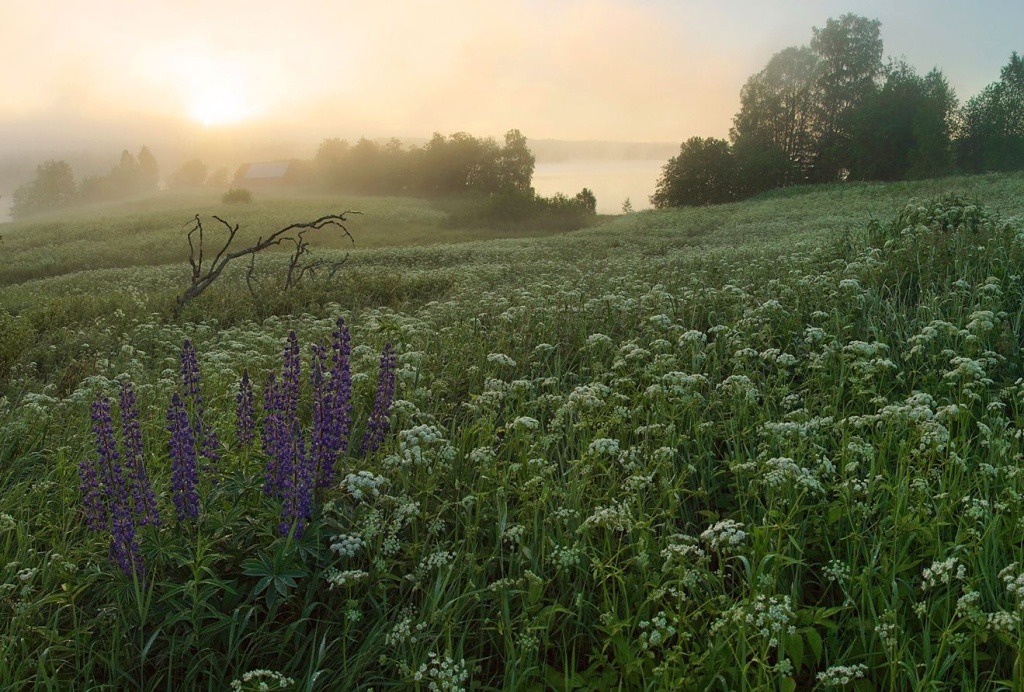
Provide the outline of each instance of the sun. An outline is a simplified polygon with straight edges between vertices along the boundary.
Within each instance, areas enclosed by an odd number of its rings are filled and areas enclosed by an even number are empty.
[[[238,124],[253,117],[256,113],[256,109],[240,94],[232,90],[211,89],[196,93],[189,98],[189,117],[207,127]]]
[[[239,124],[260,115],[265,107],[261,100],[262,82],[254,69],[238,56],[205,54],[199,51],[191,51],[176,59],[173,68],[174,78],[187,115],[192,120],[208,127]]]

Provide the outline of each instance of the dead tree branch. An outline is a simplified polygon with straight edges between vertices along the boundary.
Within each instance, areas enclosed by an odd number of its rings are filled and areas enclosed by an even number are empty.
[[[192,270],[191,285],[176,299],[179,309],[205,291],[221,274],[230,261],[249,255],[253,256],[246,279],[251,292],[254,269],[255,254],[273,246],[288,242],[294,243],[295,249],[290,258],[285,287],[290,288],[296,285],[306,273],[312,274],[321,267],[330,265],[322,261],[301,265],[301,260],[309,253],[309,242],[306,236],[307,232],[330,227],[340,229],[341,234],[354,244],[354,239],[345,225],[348,215],[361,213],[354,211],[346,211],[339,214],[326,215],[309,222],[291,224],[265,237],[260,237],[253,246],[233,251],[229,250],[239,230],[238,224],[232,225],[218,216],[213,216],[227,231],[228,237],[212,261],[204,269],[204,230],[200,215],[196,215],[187,236],[190,250],[189,261]],[[344,263],[345,259],[335,263],[331,275]]]

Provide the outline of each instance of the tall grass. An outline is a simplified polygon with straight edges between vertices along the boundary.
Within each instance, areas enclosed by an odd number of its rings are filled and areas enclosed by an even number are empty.
[[[988,177],[890,187],[861,185],[782,195],[706,210],[635,213],[603,227],[552,238],[366,251],[351,258],[349,279],[313,285],[293,298],[245,294],[243,277],[229,277],[179,318],[164,307],[180,267],[84,272],[6,289],[6,394],[0,402],[0,565],[0,679],[9,687],[256,688],[262,679],[300,689],[537,689],[1014,689],[1022,679],[1024,459],[1021,353],[1024,241],[1019,177]],[[261,491],[264,452],[233,439],[235,395],[243,368],[261,385],[292,329],[303,345],[328,339],[338,313],[352,326],[353,419],[367,420],[384,342],[398,350],[397,392],[384,445],[365,455],[350,445],[302,538],[278,533],[277,505]],[[179,381],[178,354],[186,337],[198,348],[207,420],[221,433],[221,461],[200,481],[203,510],[195,525],[142,527],[140,545],[150,573],[134,579],[109,562],[104,538],[83,526],[77,468],[95,453],[88,404],[127,377],[135,383],[150,474],[163,515],[172,515],[164,410]],[[304,384],[298,424],[311,425],[310,385]],[[942,192],[959,188],[963,197],[908,201],[909,194]]]

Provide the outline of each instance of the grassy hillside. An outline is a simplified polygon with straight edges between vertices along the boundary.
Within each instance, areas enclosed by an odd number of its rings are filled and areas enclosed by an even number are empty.
[[[160,265],[185,262],[188,256],[187,229],[196,214],[207,220],[214,239],[222,237],[222,227],[210,218],[215,214],[241,227],[236,244],[249,243],[289,224],[311,220],[327,214],[351,210],[362,213],[352,219],[358,231],[358,249],[366,249],[507,237],[534,237],[551,233],[531,228],[495,229],[471,220],[454,225],[449,218],[454,205],[407,198],[331,196],[257,191],[251,204],[225,204],[219,201],[219,191],[185,193],[169,192],[128,203],[100,205],[44,215],[3,226],[5,261],[0,270],[0,286],[90,269]],[[348,250],[350,242],[338,234],[323,233],[314,240],[315,246]]]
[[[825,689],[1012,688],[1023,678],[1024,452],[1020,345],[1024,315],[1024,177],[990,176],[916,183],[795,189],[723,207],[630,214],[592,229],[543,237],[423,245],[418,230],[439,222],[420,206],[401,200],[354,200],[356,248],[338,275],[282,290],[282,256],[261,258],[260,283],[250,293],[240,267],[179,314],[172,306],[189,275],[180,253],[136,252],[150,234],[181,245],[176,208],[97,212],[96,218],[3,226],[3,248],[18,260],[0,268],[0,426],[0,680],[13,689],[54,686],[254,688],[273,671],[296,689],[414,688],[429,689]],[[217,461],[199,460],[197,517],[181,517],[182,447],[169,448],[168,407],[175,392],[188,397],[181,356],[186,338],[197,350],[202,399],[187,410],[193,434],[216,442]],[[316,493],[294,495],[326,472],[302,465],[319,454],[328,383],[346,381],[339,370],[317,380],[313,343],[351,367],[351,442]],[[144,461],[162,523],[143,526],[131,438],[119,428],[123,382],[131,382],[137,400]],[[281,354],[292,330],[301,349],[301,385],[286,427],[263,389],[269,371],[288,381]],[[380,448],[361,444],[380,422],[373,412],[386,342],[396,349],[395,397]],[[274,227],[323,213],[298,200],[246,212]],[[256,438],[249,442],[235,415],[243,370],[255,383]],[[122,439],[118,465],[102,465],[96,441]],[[91,468],[104,479],[94,496],[79,487]],[[102,396],[112,399],[113,437],[104,431]],[[98,507],[109,514],[108,529],[87,529]],[[47,265],[60,242],[79,249]],[[339,317],[351,335],[351,354],[341,347]],[[276,430],[288,443],[260,440]]]

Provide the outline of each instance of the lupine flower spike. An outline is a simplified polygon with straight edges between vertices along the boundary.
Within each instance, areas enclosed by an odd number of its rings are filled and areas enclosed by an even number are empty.
[[[140,525],[158,525],[160,521],[155,497],[145,467],[141,429],[134,390],[131,382],[126,380],[121,383],[119,393],[119,400],[122,430],[125,452],[125,466],[128,472],[132,495],[132,499],[136,516]]]
[[[219,454],[217,450],[219,442],[215,429],[206,422],[200,386],[200,374],[197,354],[194,346],[190,339],[186,339],[183,344],[181,355],[181,371],[184,388],[184,404],[191,409],[192,415],[193,438],[199,446],[199,452],[202,456],[211,461],[219,461]]]
[[[128,575],[145,572],[135,531],[136,524],[131,499],[130,482],[117,450],[112,425],[109,399],[102,397],[95,400],[92,406],[93,430],[96,436],[97,454],[96,464],[83,462],[80,467],[87,525],[94,530],[109,529],[111,534],[110,557]]]
[[[172,497],[175,507],[178,521],[192,520],[198,516],[199,502],[197,488],[198,476],[195,441],[185,405],[180,395],[175,391],[167,412],[167,429],[170,434],[170,444]]]
[[[236,398],[236,436],[239,444],[246,445],[251,442],[254,436],[254,400],[252,384],[249,378],[248,370],[244,369]]]
[[[362,446],[362,450],[364,454],[372,453],[378,449],[383,439],[389,425],[390,408],[393,400],[395,385],[395,373],[397,362],[396,356],[391,344],[387,343],[381,353],[377,388],[374,405],[368,420]]]

